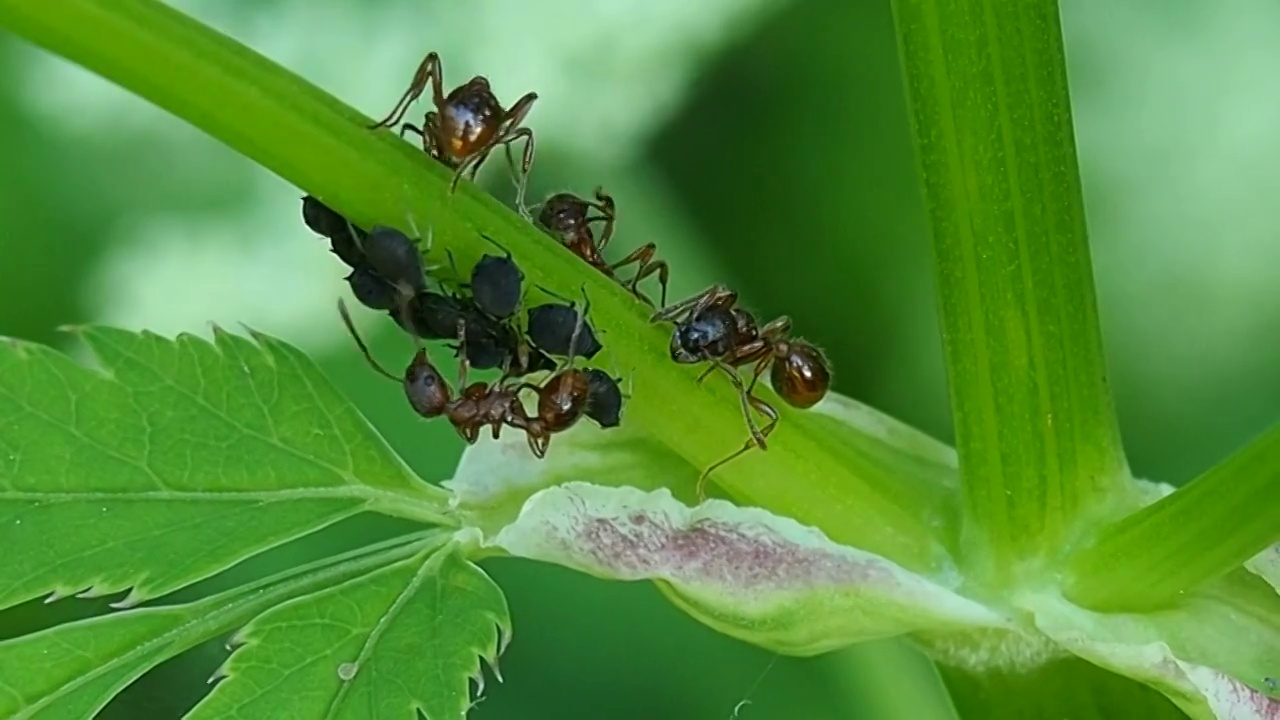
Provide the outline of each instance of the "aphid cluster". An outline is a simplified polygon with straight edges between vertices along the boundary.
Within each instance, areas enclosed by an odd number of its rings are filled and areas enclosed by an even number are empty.
[[[464,280],[454,267],[455,282],[429,290],[417,242],[389,227],[358,228],[313,197],[305,197],[303,216],[310,229],[330,240],[332,252],[352,269],[346,279],[359,303],[387,313],[415,339],[418,349],[401,378],[389,373],[372,357],[341,303],[341,317],[370,364],[380,373],[401,382],[412,408],[425,418],[447,417],[467,443],[475,443],[486,426],[496,440],[503,426],[523,431],[535,456],[543,458],[552,435],[572,426],[585,415],[604,428],[620,424],[623,396],[617,379],[598,369],[575,367],[575,358],[590,359],[603,348],[587,317],[590,301],[547,303],[528,308],[521,317],[525,278],[509,253],[487,238],[501,253],[483,255]],[[785,316],[763,324],[739,305],[737,293],[718,284],[686,300],[666,305],[669,265],[656,257],[656,245],[648,242],[614,263],[605,259],[604,250],[614,235],[618,211],[614,199],[597,186],[591,200],[568,192],[552,194],[531,215],[523,204],[534,153],[534,133],[522,124],[538,95],[530,91],[508,109],[495,96],[486,77],[479,75],[445,94],[440,57],[432,51],[419,65],[409,86],[386,117],[369,128],[394,128],[419,135],[426,154],[454,170],[451,193],[465,173],[473,179],[491,152],[502,146],[516,181],[518,210],[588,265],[616,281],[651,307],[655,303],[638,288],[643,280],[656,275],[661,291],[651,322],[674,324],[669,350],[674,363],[707,365],[698,382],[719,369],[736,388],[750,435],[743,447],[704,470],[697,485],[700,498],[710,472],[756,446],[763,450],[780,417],[776,409],[753,392],[767,369],[775,392],[793,408],[810,408],[824,397],[831,383],[830,365],[818,347],[791,335],[791,320]],[[456,392],[434,366],[422,345],[424,340],[446,341],[460,361]],[[430,88],[432,107],[419,126],[403,122],[410,106]],[[467,383],[468,369],[501,369],[498,381]],[[526,391],[536,394],[536,411],[528,412],[520,397]],[[525,140],[522,161],[517,166],[510,145]],[[538,384],[520,379],[543,370],[551,373]],[[754,412],[766,418],[761,427]]]
[[[340,316],[373,369],[401,383],[411,407],[424,418],[446,417],[468,443],[474,443],[487,425],[496,440],[503,425],[525,431],[533,454],[542,458],[553,434],[564,431],[586,416],[605,429],[620,424],[623,396],[617,379],[598,369],[574,367],[575,358],[592,359],[603,347],[587,318],[590,302],[546,303],[528,308],[523,328],[515,322],[523,301],[523,274],[508,253],[483,256],[470,273],[469,281],[452,288],[428,289],[420,251],[414,241],[396,229],[378,226],[365,232],[310,195],[303,200],[304,221],[314,231],[330,239],[332,251],[353,269],[347,278],[356,299],[370,309],[385,311],[416,340],[445,340],[457,343],[451,346],[459,360],[457,396],[420,345],[401,378],[389,373],[376,361],[356,331],[345,305],[340,303]],[[467,383],[470,368],[503,370],[499,381]],[[537,410],[530,415],[519,396],[528,389],[537,395]],[[538,371],[555,371],[537,386],[520,378]]]

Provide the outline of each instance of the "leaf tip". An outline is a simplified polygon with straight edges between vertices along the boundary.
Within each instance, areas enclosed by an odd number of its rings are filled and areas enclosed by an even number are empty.
[[[223,663],[207,678],[206,683],[208,685],[212,685],[226,678],[230,677],[228,663]]]
[[[146,596],[135,587],[130,590],[130,592],[124,598],[109,605],[112,609],[121,610],[129,609],[135,607],[146,599]]]

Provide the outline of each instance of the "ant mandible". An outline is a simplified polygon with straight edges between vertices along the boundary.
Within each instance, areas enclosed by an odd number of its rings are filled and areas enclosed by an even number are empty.
[[[486,77],[478,75],[445,95],[443,90],[442,65],[438,54],[432,51],[420,63],[408,88],[385,118],[369,127],[375,129],[400,124],[410,107],[430,85],[434,110],[426,113],[421,128],[408,123],[401,125],[400,134],[410,131],[420,136],[424,151],[456,171],[449,189],[454,192],[463,174],[468,172],[473,181],[480,167],[496,147],[502,145],[513,172],[518,172],[516,205],[523,211],[527,181],[534,155],[534,138],[532,130],[520,125],[538,97],[536,92],[528,92],[507,110],[495,96]],[[518,171],[509,146],[521,138],[526,139],[521,165]]]
[[[755,447],[766,449],[766,439],[780,421],[776,409],[751,393],[766,367],[770,368],[771,383],[780,397],[794,407],[805,409],[819,402],[829,390],[831,378],[830,364],[816,346],[790,336],[791,319],[784,315],[760,327],[753,315],[736,305],[738,293],[720,285],[714,285],[701,293],[655,313],[651,322],[675,322],[669,353],[675,362],[683,364],[713,363],[699,378],[699,383],[717,368],[723,369],[738,390],[751,437],[740,449],[706,469],[698,480],[699,499],[705,498],[705,481],[714,470]],[[735,369],[755,363],[751,382],[745,386]],[[770,419],[763,428],[757,427],[750,413],[752,407]]]
[[[598,187],[594,191],[595,203],[568,192],[558,193],[549,197],[543,204],[538,216],[538,223],[551,232],[563,245],[590,265],[609,277],[617,279],[617,270],[632,264],[637,265],[636,274],[628,281],[621,284],[649,305],[653,305],[652,301],[638,290],[638,284],[649,276],[657,274],[661,288],[660,306],[665,306],[670,267],[665,261],[655,260],[656,244],[651,242],[641,246],[617,263],[609,264],[601,253],[612,237],[616,221],[616,205],[612,197]],[[596,239],[590,224],[603,221],[600,237]],[[591,215],[592,210],[599,211],[600,215]]]

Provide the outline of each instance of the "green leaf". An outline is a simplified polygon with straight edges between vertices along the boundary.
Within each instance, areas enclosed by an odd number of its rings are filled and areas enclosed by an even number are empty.
[[[1057,0],[895,0],[894,9],[910,106],[932,229],[941,323],[968,519],[966,563],[995,577],[1014,572],[1020,558],[1033,558],[1057,551],[1080,515],[1093,510],[1128,478],[1106,377],[1069,104]]]
[[[234,640],[245,645],[234,652],[223,670],[226,677],[188,716],[194,720],[206,718],[333,719],[344,718],[415,719],[419,709],[431,720],[462,719],[471,703],[469,684],[474,680],[483,688],[481,657],[493,668],[511,631],[505,597],[487,575],[452,547],[419,555],[286,604],[254,620]]]
[[[137,609],[70,623],[0,643],[0,716],[15,719],[91,718],[119,691],[154,666],[209,639],[225,635],[267,609],[289,599],[320,590],[423,551],[424,546],[442,544],[444,536],[439,533],[398,539],[299,568],[186,605]]]
[[[0,576],[0,608],[47,593],[99,595],[133,588],[121,605],[131,605],[205,578],[251,555],[365,510],[379,510],[427,521],[440,520],[443,493],[417,480],[392,454],[363,419],[296,348],[260,335],[257,343],[218,331],[215,344],[187,335],[175,340],[105,328],[90,328],[80,333],[103,367],[101,372],[89,369],[48,348],[14,341],[0,342],[0,544],[9,555]]]
[[[1275,427],[1185,486],[1105,529],[1098,537],[1071,557],[1067,595],[1079,604],[1097,609],[1126,610],[1156,607],[1174,601],[1185,592],[1226,573],[1261,553],[1280,538],[1280,425]]]
[[[924,630],[941,631],[1009,626],[1011,620],[954,592],[955,574],[926,578],[870,553],[834,543],[817,530],[758,509],[740,507],[715,499],[689,509],[664,489],[646,493],[631,487],[610,488],[581,483],[571,483],[539,491],[526,502],[517,519],[484,543],[514,555],[564,565],[605,579],[655,580],[673,602],[699,620],[724,633],[788,655],[813,655],[869,640]]]

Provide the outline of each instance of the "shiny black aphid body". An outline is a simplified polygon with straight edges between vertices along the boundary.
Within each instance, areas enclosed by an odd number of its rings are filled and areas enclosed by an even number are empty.
[[[586,371],[589,385],[589,393],[586,414],[603,428],[617,427],[620,423],[623,399],[621,391],[617,381],[602,370],[589,367]]]
[[[370,309],[391,311],[399,306],[402,295],[400,290],[382,277],[365,265],[354,269],[346,278],[356,300]]]
[[[529,309],[527,313],[527,333],[531,343],[537,348],[548,354],[558,356],[568,356],[574,332],[580,321],[580,312],[574,304],[557,304],[553,303],[540,305]],[[586,318],[581,318],[581,326],[573,349],[575,355],[591,359],[601,350],[602,346]]]
[[[734,347],[737,330],[736,318],[730,310],[717,308],[710,308],[687,320],[678,324],[671,340],[670,353],[673,360],[678,363],[692,364],[724,356]]]
[[[489,369],[507,367],[507,376],[516,377],[543,370],[553,370],[557,365],[546,354],[529,347],[522,348],[520,336],[514,328],[481,312],[469,298],[430,291],[421,291],[407,302],[403,316],[394,311],[390,314],[405,331],[427,340],[456,340],[458,322],[463,320],[468,364],[477,369]],[[450,345],[457,352],[458,346]]]
[[[341,215],[310,195],[303,197],[303,222],[315,233],[331,240],[331,251],[349,266],[355,268],[364,263],[364,254],[359,247],[368,233],[352,225]]]
[[[417,247],[405,234],[393,228],[375,225],[364,239],[362,244],[366,263],[378,275],[390,283],[403,286],[410,293],[425,290],[425,274],[421,256]]]
[[[523,274],[509,255],[505,257],[484,255],[472,269],[470,288],[477,308],[494,318],[505,319],[511,317],[517,310],[521,301]]]
[[[418,337],[429,340],[456,339],[458,320],[465,320],[469,326],[482,323],[472,307],[463,298],[430,291],[421,291],[414,295],[406,305],[404,318],[395,315],[396,322],[408,332]]]

